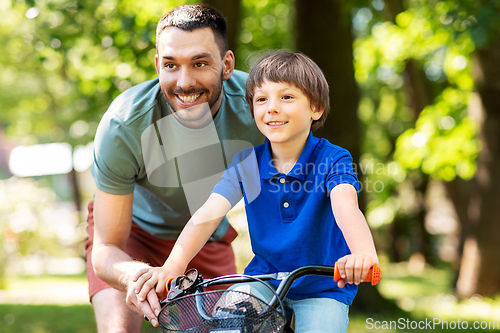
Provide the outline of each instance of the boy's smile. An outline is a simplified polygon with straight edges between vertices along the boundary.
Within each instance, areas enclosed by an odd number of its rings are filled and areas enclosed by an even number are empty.
[[[298,147],[302,148],[306,141],[310,131],[312,122],[320,118],[323,111],[313,111],[308,97],[298,88],[293,84],[282,82],[272,82],[265,80],[261,86],[256,86],[253,98],[254,117],[259,130],[268,138],[274,148],[277,145],[297,148]]]

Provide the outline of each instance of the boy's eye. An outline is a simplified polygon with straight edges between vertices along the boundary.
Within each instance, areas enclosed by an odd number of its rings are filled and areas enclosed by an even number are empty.
[[[261,102],[265,101],[265,98],[263,97],[258,97],[254,100],[257,102]]]
[[[284,99],[286,100],[293,99],[293,96],[289,95],[284,95],[283,98]]]

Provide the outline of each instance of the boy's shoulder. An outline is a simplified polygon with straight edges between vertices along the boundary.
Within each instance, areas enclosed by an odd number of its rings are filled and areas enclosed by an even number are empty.
[[[351,156],[350,152],[346,149],[332,143],[326,139],[324,138],[318,138],[319,140],[316,146],[323,154],[326,154],[330,156],[340,154],[347,154]]]

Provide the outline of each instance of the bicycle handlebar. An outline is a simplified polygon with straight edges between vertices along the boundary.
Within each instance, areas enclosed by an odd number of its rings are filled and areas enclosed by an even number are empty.
[[[218,328],[238,327],[252,324],[257,319],[270,321],[276,323],[280,322],[283,327],[285,323],[283,315],[284,313],[283,300],[294,282],[301,277],[308,275],[326,276],[334,279],[335,282],[341,279],[336,262],[334,266],[309,265],[301,267],[289,272],[281,272],[255,276],[243,275],[227,275],[205,280],[194,268],[190,270],[183,276],[168,280],[167,285],[168,296],[160,302],[162,309],[159,319],[163,318],[162,328],[163,332],[174,332],[168,327],[175,327],[185,320],[189,322],[185,329],[176,332],[187,332],[190,327],[197,327],[202,323]],[[274,297],[267,303],[251,295],[234,290],[210,291],[204,292],[203,287],[232,284],[269,281],[270,280],[281,280],[275,292],[273,288]],[[380,281],[381,273],[379,266],[373,265],[364,282],[370,282],[374,286]],[[180,315],[184,307],[189,308],[195,307],[191,311],[196,314],[193,318]],[[218,305],[221,299],[226,303],[229,298],[231,304],[225,305]],[[240,299],[244,294],[247,300],[235,302],[235,299]],[[230,295],[227,299],[221,295]]]
[[[309,275],[328,276],[333,276],[335,282],[337,282],[341,279],[337,265],[335,262],[335,267],[318,265],[309,265],[298,268],[291,272],[281,272],[255,276],[235,275],[229,275],[208,279],[201,279],[192,285],[189,289],[194,290],[205,287],[227,284],[254,282],[257,280],[265,281],[276,280],[282,280],[277,289],[276,294],[270,303],[271,306],[276,306],[279,302],[278,298],[282,300],[290,289],[294,281],[303,276]],[[381,280],[381,270],[377,265],[373,265],[370,270],[366,278],[363,282],[371,282],[372,286],[376,285]],[[167,283],[167,291],[169,287]],[[169,282],[173,280],[170,278]]]

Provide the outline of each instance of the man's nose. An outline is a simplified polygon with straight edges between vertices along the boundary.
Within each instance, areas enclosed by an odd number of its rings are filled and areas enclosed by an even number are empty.
[[[179,76],[177,80],[177,86],[184,90],[188,90],[196,85],[196,81],[193,76],[193,73],[187,68],[182,68],[179,72]]]

